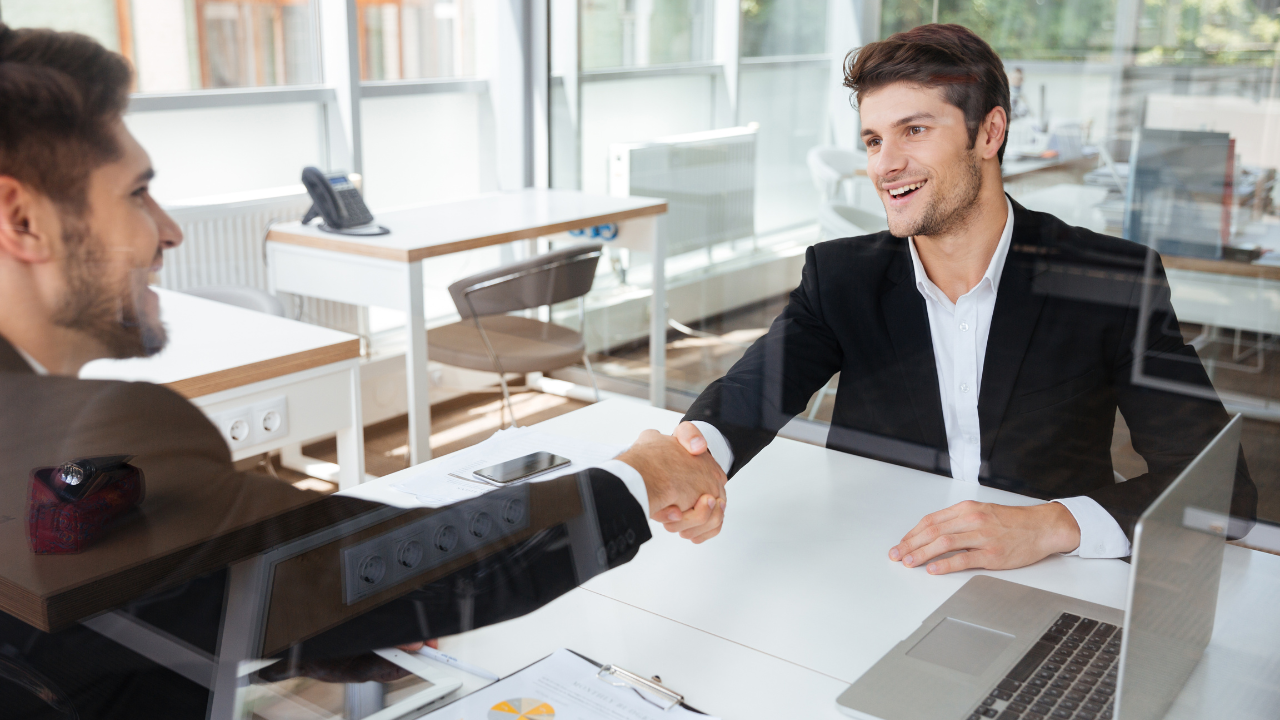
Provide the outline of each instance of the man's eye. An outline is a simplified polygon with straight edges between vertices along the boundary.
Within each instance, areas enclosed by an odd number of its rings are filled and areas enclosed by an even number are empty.
[[[865,143],[867,147],[875,147],[879,145],[881,141],[877,137],[869,140]]]
[[[137,197],[142,197],[149,193],[149,186],[144,186],[137,189],[131,193],[132,196]]]
[[[918,126],[911,126],[908,132],[912,135],[916,135],[924,132],[925,128]]]

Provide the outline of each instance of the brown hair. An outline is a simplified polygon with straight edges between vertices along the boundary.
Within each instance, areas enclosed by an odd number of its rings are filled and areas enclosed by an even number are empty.
[[[853,90],[858,103],[868,93],[895,82],[904,82],[923,87],[942,88],[945,100],[963,111],[970,138],[970,149],[974,146],[983,119],[995,107],[1003,107],[1007,118],[1011,112],[1008,80],[1002,61],[989,44],[965,27],[953,24],[929,24],[892,35],[884,40],[870,43],[846,55],[844,86]],[[997,153],[1001,162],[1008,136],[1006,127],[1005,140]]]
[[[119,157],[120,150],[112,135],[112,125],[126,110],[133,70],[125,59],[86,35],[42,29],[13,30],[0,22],[0,173],[14,178],[50,198],[65,211],[81,217],[85,209],[89,174],[97,167]]]

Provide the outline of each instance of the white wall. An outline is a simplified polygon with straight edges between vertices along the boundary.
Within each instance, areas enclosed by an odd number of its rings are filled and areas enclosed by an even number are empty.
[[[302,167],[309,165],[322,166],[319,107],[312,102],[240,107],[131,113],[125,115],[125,123],[149,153],[158,175],[152,185],[153,195],[163,203],[173,203],[190,198],[298,184]]]
[[[364,192],[372,209],[435,201],[475,194],[481,191],[485,172],[492,176],[492,154],[482,152],[485,146],[492,146],[491,138],[482,138],[481,96],[462,92],[362,99],[361,103],[365,185]]]

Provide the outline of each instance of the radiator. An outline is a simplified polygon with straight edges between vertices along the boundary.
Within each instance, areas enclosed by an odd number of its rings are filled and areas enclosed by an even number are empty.
[[[310,198],[300,185],[205,199],[164,207],[181,228],[186,240],[177,248],[165,253],[164,267],[157,277],[159,286],[180,291],[201,286],[232,284],[268,290],[267,269],[264,250],[265,235],[270,224],[300,219],[310,206]],[[281,298],[290,316],[311,323],[352,333],[358,333],[358,308],[352,305],[281,293]]]
[[[633,195],[665,198],[668,202],[664,233],[668,257],[708,247],[717,243],[753,237],[755,233],[756,127],[743,127],[659,138],[650,142],[613,144],[610,148],[610,194],[617,196]]]

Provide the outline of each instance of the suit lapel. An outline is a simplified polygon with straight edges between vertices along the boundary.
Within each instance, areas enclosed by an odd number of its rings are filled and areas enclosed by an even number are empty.
[[[895,254],[886,273],[889,282],[881,300],[882,314],[887,326],[907,395],[910,399],[920,430],[920,436],[923,443],[943,450],[940,456],[946,458],[947,440],[941,402],[936,364],[925,302],[916,287],[910,261],[904,246],[903,251]]]
[[[34,374],[34,370],[9,342],[2,336],[0,336],[0,373]]]
[[[1038,273],[1035,248],[1039,245],[1039,229],[1028,212],[1014,201],[1014,225],[1011,244],[1001,276],[986,349],[978,407],[981,432],[981,457],[984,462],[988,460],[1013,391],[1014,385],[1044,303],[1044,295],[1033,292],[1033,277]]]

